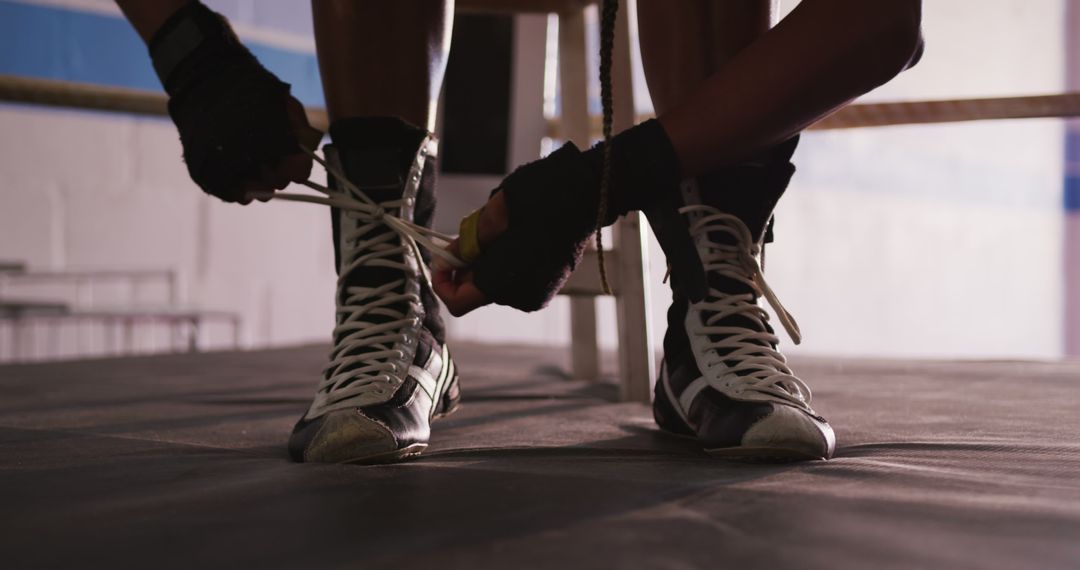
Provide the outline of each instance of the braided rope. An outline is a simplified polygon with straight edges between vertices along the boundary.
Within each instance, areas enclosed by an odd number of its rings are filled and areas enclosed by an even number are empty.
[[[611,147],[613,116],[613,105],[611,72],[612,66],[615,25],[618,8],[618,0],[603,0],[601,18],[599,80],[600,78],[602,109],[603,158],[599,200],[595,233],[601,288],[605,294],[612,295],[607,275],[602,234],[602,228],[607,216],[609,194],[611,182]]]

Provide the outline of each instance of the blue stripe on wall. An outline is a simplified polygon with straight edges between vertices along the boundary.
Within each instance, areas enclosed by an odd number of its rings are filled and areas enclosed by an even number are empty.
[[[0,1],[0,73],[141,89],[161,90],[160,84],[153,71],[144,44],[127,22],[118,18],[51,7]],[[322,105],[324,100],[315,55],[250,43],[249,48],[265,66],[291,85],[293,94],[306,105]]]
[[[1080,211],[1080,171],[1075,170],[1080,166],[1080,130],[1067,130],[1065,140],[1065,172],[1063,199],[1064,207],[1067,212]]]
[[[1080,165],[1080,122],[1076,126],[1070,121],[1066,123],[1065,154],[1066,162],[1075,165]]]
[[[1064,207],[1067,212],[1073,212],[1080,211],[1080,175],[1071,175],[1065,177],[1064,194]]]

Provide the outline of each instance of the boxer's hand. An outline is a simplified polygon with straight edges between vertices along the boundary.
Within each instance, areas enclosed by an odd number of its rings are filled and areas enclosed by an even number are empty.
[[[433,269],[433,279],[432,285],[435,293],[443,302],[451,314],[456,317],[462,316],[489,303],[486,295],[478,289],[473,281],[473,273],[469,267],[455,269],[448,266],[442,260],[437,260]],[[447,249],[450,253],[458,254],[456,239]]]
[[[270,200],[275,190],[282,190],[292,182],[300,183],[309,179],[313,165],[313,160],[307,153],[297,152],[285,156],[275,161],[271,161],[260,167],[258,177],[245,181],[244,194],[238,202],[245,205],[256,199],[265,202]],[[309,125],[302,103],[290,96],[286,103],[288,119],[291,130],[301,140],[300,133],[314,134],[321,138],[321,134]],[[318,145],[318,139],[310,143],[309,150],[314,150]]]
[[[228,202],[250,203],[253,199],[270,200],[275,190],[282,190],[291,183],[307,180],[312,168],[312,159],[301,150],[295,133],[311,129],[301,104],[288,94],[288,86],[263,69],[251,69],[241,73],[238,79],[226,76],[209,78],[203,83],[170,99],[169,109],[180,134],[186,164],[192,179],[206,192]]]
[[[433,289],[446,306],[449,312],[457,318],[490,303],[488,297],[477,288],[473,280],[473,273],[470,267],[454,269],[437,258],[433,270]],[[481,251],[506,231],[509,221],[505,198],[501,192],[496,192],[484,207],[477,224],[477,233]],[[460,258],[457,239],[446,248],[449,252]]]
[[[249,203],[254,199],[267,200],[290,183],[307,180],[313,160],[301,150],[297,134],[312,132],[301,104],[289,94],[289,86],[264,68],[236,37],[225,18],[197,2],[192,2],[179,10],[158,30],[148,44],[155,68],[169,96],[168,111],[179,131],[185,161],[191,178],[206,192],[229,202]]]

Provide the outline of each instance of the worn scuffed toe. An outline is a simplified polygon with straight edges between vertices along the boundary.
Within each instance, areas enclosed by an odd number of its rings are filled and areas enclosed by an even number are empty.
[[[384,425],[366,416],[358,409],[335,411],[305,425],[299,425],[290,438],[289,445],[290,454],[295,461],[306,462],[351,463],[364,463],[396,460],[420,453],[427,445],[422,443],[401,447],[391,431]]]
[[[815,417],[802,410],[782,405],[773,405],[773,411],[750,426],[743,436],[739,445],[732,447],[706,447],[706,452],[719,456],[772,458],[778,460],[810,460],[831,458],[835,449],[835,436],[830,425],[820,417]]]

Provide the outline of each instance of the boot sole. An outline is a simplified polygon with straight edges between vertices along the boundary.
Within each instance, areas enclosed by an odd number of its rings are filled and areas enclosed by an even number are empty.
[[[788,448],[764,447],[741,447],[709,448],[702,447],[703,452],[714,458],[735,462],[750,463],[790,463],[802,461],[827,460],[828,458],[815,454],[809,454],[799,450]],[[681,439],[697,442],[699,441],[696,435],[676,432],[661,426],[659,431],[667,435]]]
[[[826,460],[826,458],[817,454],[811,454],[798,450],[786,448],[760,447],[735,447],[733,448],[704,448],[706,453],[713,457],[735,461],[754,463],[786,463],[817,460]]]
[[[419,456],[429,445],[425,443],[416,443],[404,448],[377,454],[355,458],[340,462],[341,464],[364,465],[372,465],[396,463]]]

